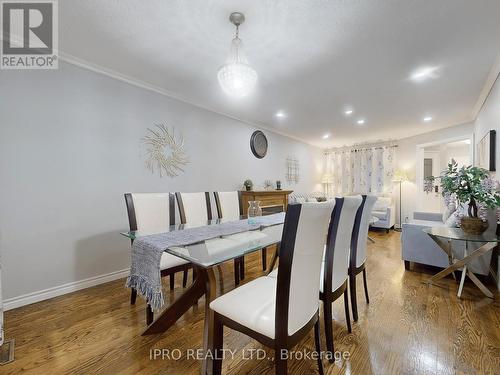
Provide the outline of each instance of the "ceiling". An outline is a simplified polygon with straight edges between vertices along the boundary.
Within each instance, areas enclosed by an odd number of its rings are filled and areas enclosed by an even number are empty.
[[[474,108],[500,50],[500,0],[446,0],[432,1],[410,0],[359,0],[353,1],[331,0],[197,0],[183,1],[147,0],[65,0],[59,2],[60,48],[62,53],[156,87],[195,104],[323,147],[405,137],[469,121],[474,118]],[[234,30],[227,18],[232,11],[242,11],[247,20],[239,29],[249,61],[259,75],[257,88],[251,96],[237,100],[227,97],[218,85],[216,72],[226,59]],[[436,67],[435,77],[418,84],[409,79],[414,70],[425,66]],[[349,118],[343,113],[348,106],[355,110]],[[276,118],[275,113],[280,110],[287,114],[286,118]],[[367,119],[363,126],[355,124],[359,118]],[[434,119],[427,123],[422,120],[426,115]],[[326,141],[321,138],[326,134],[332,135]]]

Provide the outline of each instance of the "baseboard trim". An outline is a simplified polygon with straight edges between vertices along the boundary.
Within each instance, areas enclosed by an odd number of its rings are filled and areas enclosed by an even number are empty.
[[[102,275],[97,276],[69,283],[39,291],[7,299],[3,301],[3,306],[5,311],[13,309],[34,303],[49,299],[66,294],[91,287],[122,278],[127,277],[129,273],[129,269],[125,269]]]

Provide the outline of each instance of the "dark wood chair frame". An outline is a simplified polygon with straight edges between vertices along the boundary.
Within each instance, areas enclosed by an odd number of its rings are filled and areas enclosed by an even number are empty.
[[[181,265],[165,269],[160,272],[161,277],[170,276],[170,290],[173,290],[175,285],[175,273],[183,271],[183,279],[182,284],[185,288],[187,284],[188,270],[193,267],[191,263]],[[138,229],[133,200],[131,193],[125,193],[124,195],[127,209],[130,231],[135,231]],[[175,225],[175,210],[174,195],[169,192],[169,221],[170,225]],[[151,324],[154,318],[154,314],[148,302],[146,309],[146,321],[147,325]],[[137,296],[137,291],[132,287],[130,303],[134,306]],[[131,244],[133,244],[133,239],[131,239]]]
[[[366,272],[365,261],[360,267],[356,267],[357,261],[357,247],[359,236],[360,224],[363,212],[363,210],[367,197],[366,195],[362,195],[362,202],[359,208],[356,217],[355,226],[351,243],[351,249],[349,271],[349,288],[351,299],[351,304],[353,319],[354,321],[358,321],[357,297],[356,290],[356,277],[359,273],[363,272],[363,280],[366,303],[369,304],[369,297],[368,293]]]
[[[292,335],[288,336],[288,320],[291,272],[296,237],[301,208],[301,204],[293,204],[288,206],[288,210],[285,219],[281,244],[281,254],[277,282],[275,321],[275,339],[270,338],[215,312],[213,329],[214,335],[213,347],[214,359],[212,363],[212,371],[213,375],[221,374],[222,366],[223,330],[224,326],[243,333],[251,337],[266,346],[274,349],[275,353],[274,361],[276,374],[282,375],[287,373],[287,360],[280,355],[282,349],[289,350],[306,337],[314,325],[315,350],[321,354],[319,318],[319,309],[306,325]],[[320,375],[324,373],[322,358],[319,354],[317,361]]]
[[[333,266],[335,247],[335,243],[338,232],[338,228],[344,202],[344,198],[336,198],[335,206],[330,224],[330,228],[328,236],[325,258],[325,266],[323,284],[323,290],[319,296],[323,303],[325,333],[327,349],[330,353],[334,353],[332,314],[332,303],[337,300],[340,296],[344,296],[344,307],[348,332],[351,333],[352,331],[350,320],[348,295],[347,280],[339,287],[335,290],[332,290],[333,270]],[[330,362],[334,362],[333,356],[329,357]]]

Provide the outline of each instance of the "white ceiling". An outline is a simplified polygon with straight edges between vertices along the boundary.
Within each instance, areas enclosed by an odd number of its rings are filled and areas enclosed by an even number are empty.
[[[500,0],[445,0],[433,1],[411,0],[251,0],[186,0],[182,1],[148,0],[65,0],[59,2],[60,48],[63,53],[155,86],[196,104],[293,136],[322,147],[409,136],[469,121],[473,118],[473,110],[490,71],[500,50]],[[252,96],[238,100],[227,98],[218,85],[216,71],[226,58],[234,30],[227,18],[232,11],[242,11],[247,19],[240,32],[248,59],[259,75],[257,90]],[[422,66],[439,66],[438,78],[417,84],[408,79],[412,72]],[[345,106],[352,106],[356,113],[348,119],[343,113]],[[280,109],[288,114],[287,119],[277,119],[274,115]],[[364,126],[354,125],[359,116],[367,119]],[[424,115],[432,115],[433,121],[428,123],[421,122]],[[332,133],[329,140],[320,139],[326,133]]]

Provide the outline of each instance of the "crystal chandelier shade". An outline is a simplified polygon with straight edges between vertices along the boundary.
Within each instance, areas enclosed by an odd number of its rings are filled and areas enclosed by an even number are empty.
[[[236,26],[236,37],[232,40],[229,57],[224,65],[219,68],[217,75],[220,86],[226,94],[236,98],[240,98],[245,96],[252,92],[255,87],[257,79],[257,73],[249,64],[243,52],[243,45],[242,41],[239,37],[239,26],[244,20],[243,14],[239,13],[232,13],[229,20]]]

